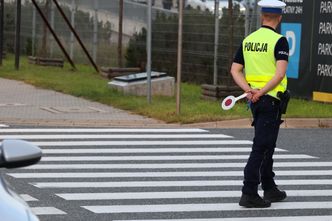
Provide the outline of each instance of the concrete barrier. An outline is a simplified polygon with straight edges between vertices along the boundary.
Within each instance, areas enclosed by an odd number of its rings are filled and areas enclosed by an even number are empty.
[[[108,83],[109,87],[117,90],[125,94],[137,95],[138,96],[143,96],[147,95],[147,82],[146,73],[137,73],[139,74],[134,74],[121,77],[113,78],[115,79]],[[167,76],[165,73],[156,72],[152,72],[151,81],[151,91],[152,95],[174,96],[175,85],[175,81],[174,77]]]

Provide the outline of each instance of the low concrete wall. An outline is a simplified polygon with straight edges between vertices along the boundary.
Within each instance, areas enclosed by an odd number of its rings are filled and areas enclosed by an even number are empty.
[[[125,94],[130,94],[134,95],[143,96],[147,95],[147,82],[146,80],[130,82],[125,82],[114,80],[108,83],[108,84],[110,88],[113,88],[124,93]],[[172,77],[166,76],[168,77],[156,78],[151,80],[151,90],[152,95],[174,96],[175,86],[175,81],[174,77]]]

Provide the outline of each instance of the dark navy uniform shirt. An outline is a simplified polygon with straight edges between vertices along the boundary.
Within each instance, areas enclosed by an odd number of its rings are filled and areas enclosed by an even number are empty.
[[[281,37],[276,44],[274,53],[276,60],[284,60],[288,61],[289,53],[289,47],[287,39],[285,37]],[[243,53],[243,46],[242,43],[236,54],[234,60],[234,62],[240,64],[245,65]],[[268,26],[262,26],[263,28],[267,28],[272,30],[275,31],[274,29]]]

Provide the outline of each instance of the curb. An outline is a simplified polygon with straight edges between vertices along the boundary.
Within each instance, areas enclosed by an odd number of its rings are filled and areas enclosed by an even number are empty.
[[[332,119],[330,118],[286,118],[285,117],[284,122],[281,126],[281,128],[332,128]],[[248,119],[229,120],[213,122],[200,123],[196,123],[187,125],[181,125],[187,127],[189,126],[191,127],[208,128],[224,128],[222,129],[231,128],[253,128],[251,127],[252,119],[250,118],[246,118]]]
[[[36,119],[2,119],[0,123],[3,124],[15,125],[24,126],[33,126],[56,127],[130,127],[169,128],[176,128],[180,127],[187,128],[210,128],[231,129],[252,128],[251,126],[252,118],[244,118],[246,119],[227,120],[223,121],[207,122],[187,124],[180,124],[174,123],[170,124],[160,121],[157,123],[150,123],[146,121],[142,120],[135,121],[117,120],[73,120],[63,119],[58,120]],[[332,128],[332,118],[286,118],[280,128]]]

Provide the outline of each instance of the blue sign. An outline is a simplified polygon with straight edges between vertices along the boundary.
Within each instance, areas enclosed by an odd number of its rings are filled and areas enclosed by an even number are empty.
[[[298,79],[299,77],[300,54],[301,50],[301,42],[302,24],[298,23],[282,23],[281,26],[281,34],[287,38],[289,45],[289,62],[287,72],[287,77],[289,78]]]

